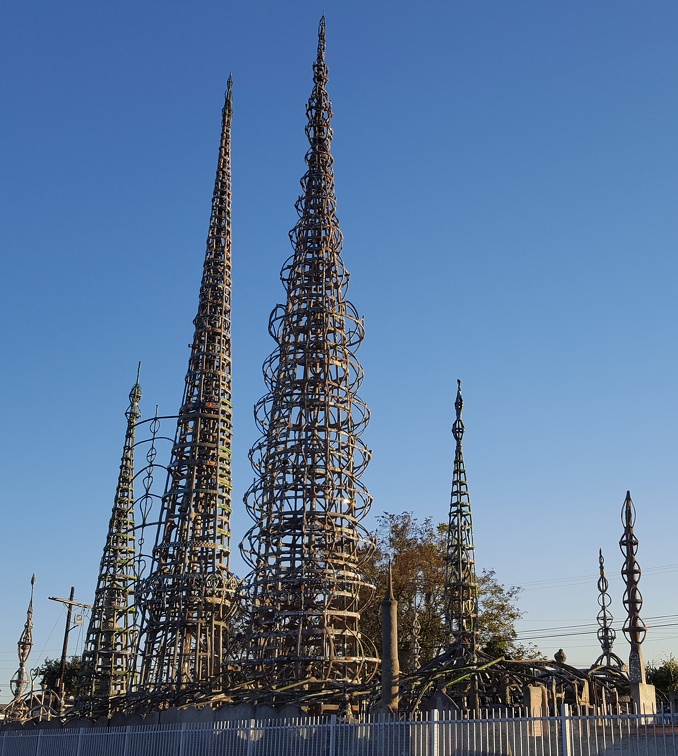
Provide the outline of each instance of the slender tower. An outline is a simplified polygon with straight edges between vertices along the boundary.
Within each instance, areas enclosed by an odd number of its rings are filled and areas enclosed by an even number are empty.
[[[171,697],[190,691],[206,694],[223,689],[228,638],[228,623],[237,584],[230,570],[231,458],[232,421],[231,366],[231,178],[230,139],[232,108],[232,81],[230,76],[222,116],[221,138],[203,274],[183,400],[179,415],[150,573],[141,585],[140,596],[143,612],[142,636],[141,690],[150,695]]]
[[[129,405],[125,413],[127,423],[123,451],[109,528],[103,552],[79,676],[76,706],[79,710],[92,712],[101,707],[108,713],[111,698],[125,695],[130,689],[134,667],[136,643],[133,598],[137,578],[134,506],[134,463],[135,429],[140,417],[139,404],[142,396],[139,381],[140,364],[136,381],[129,394]]]
[[[608,592],[608,581],[605,575],[603,549],[599,549],[599,573],[598,586],[599,594],[598,601],[600,608],[597,618],[599,626],[597,637],[601,645],[602,653],[594,663],[593,668],[601,666],[614,667],[621,670],[625,669],[624,663],[612,650],[616,636],[616,632],[612,626],[613,617],[609,610],[611,599]]]
[[[643,601],[639,586],[641,570],[636,558],[638,547],[638,540],[634,533],[634,528],[636,516],[635,508],[628,490],[622,509],[622,521],[624,528],[623,534],[620,540],[620,548],[625,559],[621,573],[626,587],[623,599],[624,606],[627,612],[627,617],[623,627],[623,632],[631,647],[629,659],[629,679],[631,683],[646,683],[645,666],[641,649],[647,630],[640,616]]]
[[[465,428],[462,419],[463,401],[459,379],[455,403],[456,417],[452,430],[456,443],[445,561],[446,566],[445,589],[445,609],[448,637],[448,645],[452,655],[466,662],[476,661],[477,645],[478,589],[475,565],[471,506],[468,489],[462,447],[462,440]]]
[[[348,274],[341,259],[342,237],[337,218],[332,155],[331,105],[327,92],[328,69],[325,60],[325,18],[320,21],[317,58],[313,66],[314,86],[307,107],[306,134],[311,145],[306,156],[307,171],[301,182],[302,194],[296,204],[299,219],[290,236],[294,251],[280,274],[287,292],[287,305],[278,305],[271,315],[269,329],[278,346],[264,364],[264,376],[269,392],[255,407],[255,417],[263,435],[249,453],[257,477],[244,498],[254,524],[240,545],[244,557],[253,569],[246,581],[252,611],[250,641],[245,667],[256,686],[266,689],[299,686],[327,691],[370,679],[378,662],[359,629],[361,601],[370,587],[362,580],[361,563],[369,554],[373,543],[360,523],[372,501],[360,478],[371,456],[359,437],[368,421],[368,410],[356,394],[364,374],[354,353],[363,338],[363,323],[346,297]]]
[[[33,628],[33,599],[36,577],[34,573],[31,580],[31,593],[24,628],[17,644],[19,667],[10,682],[10,688],[14,698],[9,703],[5,712],[5,720],[10,721],[21,721],[28,717],[29,709],[23,698],[28,685],[28,676],[26,668],[26,664],[32,648],[33,642],[32,632]]]

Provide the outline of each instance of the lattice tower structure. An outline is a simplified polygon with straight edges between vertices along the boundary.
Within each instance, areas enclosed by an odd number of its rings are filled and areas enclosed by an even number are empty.
[[[458,380],[455,404],[456,418],[453,425],[452,432],[456,442],[445,559],[445,614],[449,648],[453,656],[469,662],[476,661],[478,639],[478,587],[475,563],[471,502],[469,494],[462,447],[462,441],[465,429],[462,419],[463,402],[460,379]]]
[[[232,361],[231,356],[231,152],[232,82],[230,76],[222,114],[221,137],[204,265],[184,393],[168,470],[168,480],[160,509],[159,524],[149,576],[140,583],[139,598],[143,611],[140,691],[149,694],[171,697],[191,690],[205,695],[224,690],[230,619],[237,583],[230,570],[231,528]]]
[[[368,409],[356,394],[364,375],[355,353],[364,335],[363,323],[346,297],[349,277],[341,258],[342,236],[337,218],[332,154],[331,103],[327,92],[328,70],[325,60],[325,18],[320,22],[317,58],[313,66],[314,87],[307,106],[306,134],[311,145],[306,155],[307,171],[301,181],[302,194],[296,204],[299,220],[290,234],[294,252],[282,269],[281,277],[287,292],[287,302],[273,310],[268,329],[278,345],[263,367],[268,394],[255,405],[255,419],[263,435],[249,452],[256,478],[245,497],[246,508],[256,523],[241,542],[242,554],[252,568],[245,584],[251,607],[251,630],[244,668],[257,687],[269,689],[295,685],[326,690],[369,680],[377,669],[373,644],[362,635],[359,626],[361,603],[372,588],[361,575],[361,565],[375,546],[361,523],[372,501],[360,478],[371,456],[360,437],[369,419]]]
[[[601,645],[602,653],[594,663],[592,667],[603,666],[615,667],[621,670],[625,668],[624,662],[612,651],[616,636],[616,632],[612,625],[613,617],[610,611],[611,599],[608,592],[609,584],[605,574],[603,550],[599,549],[599,577],[597,585],[599,593],[598,602],[600,609],[597,616],[598,626],[597,637]]]
[[[81,666],[79,673],[76,706],[80,711],[107,709],[111,698],[126,695],[131,687],[135,667],[136,633],[134,598],[137,576],[135,525],[135,500],[134,487],[135,465],[134,457],[136,425],[141,417],[139,406],[142,395],[138,372],[136,381],[129,394],[129,405],[125,413],[127,423],[122,455],[113,506],[100,566],[96,589],[87,632]]]
[[[640,616],[643,600],[639,587],[641,570],[636,558],[639,543],[634,531],[636,516],[636,510],[628,490],[622,509],[623,534],[619,543],[621,551],[624,556],[624,562],[621,572],[625,585],[623,601],[627,614],[623,628],[623,632],[630,645],[629,666],[629,680],[633,683],[646,683],[645,666],[641,647],[646,635],[647,628]]]

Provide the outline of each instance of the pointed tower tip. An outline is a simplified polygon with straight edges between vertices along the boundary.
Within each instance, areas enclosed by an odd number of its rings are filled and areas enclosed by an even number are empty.
[[[461,380],[457,378],[457,393],[454,405],[456,414],[456,418],[454,422],[452,430],[454,438],[458,442],[460,442],[463,436],[465,429],[462,419],[461,419],[463,407],[463,400],[461,390]]]
[[[324,59],[324,57],[326,46],[326,29],[325,16],[323,15],[320,20],[319,24],[318,33],[318,59]]]
[[[36,582],[36,575],[37,574],[33,573],[31,581],[31,586],[34,586]]]
[[[139,384],[140,378],[140,373],[142,365],[142,363],[140,360],[138,363],[136,378],[136,383]]]

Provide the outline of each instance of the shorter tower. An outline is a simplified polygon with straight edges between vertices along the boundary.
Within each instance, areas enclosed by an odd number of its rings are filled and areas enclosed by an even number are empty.
[[[31,580],[31,593],[27,613],[25,625],[17,645],[18,651],[19,667],[10,682],[10,689],[13,695],[12,701],[8,704],[5,714],[6,721],[22,721],[27,718],[30,710],[23,697],[27,690],[29,680],[26,668],[26,664],[32,648],[33,640],[32,636],[33,624],[33,600],[36,577],[34,573]]]
[[[134,668],[136,641],[133,599],[137,575],[136,570],[134,471],[135,428],[141,416],[139,406],[142,394],[139,382],[140,363],[136,381],[129,394],[129,405],[125,413],[127,423],[123,451],[113,507],[102,557],[78,683],[77,709],[89,713],[103,706],[104,713],[108,713],[110,699],[124,695],[130,690]]]
[[[452,430],[456,443],[445,560],[445,615],[447,626],[449,652],[464,662],[475,662],[477,655],[478,633],[477,621],[478,615],[478,587],[475,566],[472,515],[462,448],[462,441],[465,429],[462,419],[463,402],[460,379],[458,380],[455,404],[456,417]]]
[[[616,632],[612,626],[613,617],[609,610],[611,599],[608,592],[608,581],[605,575],[603,552],[599,549],[599,571],[598,588],[599,592],[598,601],[600,608],[597,618],[599,626],[597,637],[601,645],[602,653],[594,663],[593,668],[601,666],[614,667],[620,670],[626,669],[624,663],[612,650],[616,636]]]

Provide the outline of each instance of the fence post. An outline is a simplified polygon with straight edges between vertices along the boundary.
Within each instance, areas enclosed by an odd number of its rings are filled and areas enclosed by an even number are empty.
[[[251,756],[252,751],[253,747],[253,731],[256,721],[255,719],[250,719],[249,722],[248,736],[247,747],[247,756]]]
[[[332,714],[330,718],[330,733],[329,748],[329,752],[328,756],[335,756],[336,742],[336,730],[337,718],[336,714]]]
[[[433,709],[430,713],[430,725],[429,748],[429,756],[439,756],[439,712],[437,709]]]
[[[76,756],[80,756],[82,748],[82,742],[83,728],[79,728],[78,731],[78,736],[76,752]]]
[[[571,756],[572,752],[571,731],[571,716],[570,705],[563,703],[561,706],[561,726],[562,748],[562,756]]]
[[[185,740],[185,736],[186,724],[185,722],[181,724],[179,736],[179,741],[178,756],[184,756]]]

